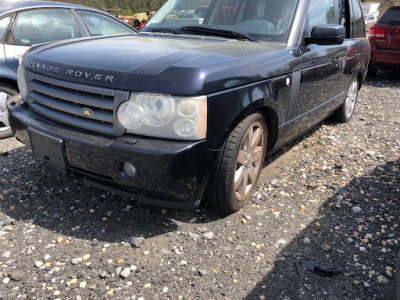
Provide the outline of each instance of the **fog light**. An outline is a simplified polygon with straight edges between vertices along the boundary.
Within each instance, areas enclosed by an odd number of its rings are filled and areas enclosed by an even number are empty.
[[[127,177],[131,177],[131,178],[136,176],[136,169],[133,165],[132,163],[128,162],[124,162],[122,166],[122,171],[124,176],[125,175]]]

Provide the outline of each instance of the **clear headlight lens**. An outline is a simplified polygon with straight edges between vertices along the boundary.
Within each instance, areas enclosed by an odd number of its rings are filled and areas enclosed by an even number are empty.
[[[206,96],[189,97],[178,97],[169,95],[145,93],[131,93],[129,101],[122,103],[117,110],[117,118],[122,127],[124,127],[128,133],[132,133],[154,137],[158,137],[171,139],[192,140],[198,140],[206,137],[207,111],[207,100]]]
[[[174,111],[174,101],[172,97],[163,95],[153,94],[138,94],[136,98],[136,102],[139,107],[142,107],[146,114],[143,120],[143,123],[150,126],[160,126],[168,122],[172,115]]]
[[[127,101],[122,104],[119,108],[117,113],[117,117],[121,125],[125,128],[134,129],[138,128],[142,125],[143,115],[143,109],[135,104],[135,103]],[[125,116],[129,116],[130,117],[125,117]]]
[[[22,100],[26,100],[27,96],[28,90],[27,82],[25,76],[25,69],[20,65],[18,68],[17,76],[17,80],[18,86],[21,96]]]

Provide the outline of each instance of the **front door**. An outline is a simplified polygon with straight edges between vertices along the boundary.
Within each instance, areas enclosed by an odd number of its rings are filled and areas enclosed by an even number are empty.
[[[346,47],[344,44],[340,45],[323,45],[309,44],[302,57],[302,63],[300,84],[300,88],[297,103],[293,112],[293,119],[299,119],[300,123],[306,127],[311,126],[326,116],[326,112],[331,109],[319,109],[336,98],[341,96],[344,92],[341,83],[343,67],[346,56]],[[314,26],[326,24],[333,24],[338,23],[338,16],[337,1],[333,0],[320,1],[316,0],[310,0],[304,36],[310,36]]]

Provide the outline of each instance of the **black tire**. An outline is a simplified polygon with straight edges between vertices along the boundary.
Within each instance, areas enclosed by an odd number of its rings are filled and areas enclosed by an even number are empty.
[[[8,123],[8,113],[5,105],[8,98],[18,93],[18,89],[15,87],[9,84],[4,83],[0,83],[0,139],[3,139],[12,136],[12,131]]]
[[[377,75],[378,69],[375,68],[371,66],[370,67],[369,65],[368,70],[367,76],[370,77],[375,77]]]
[[[212,207],[229,214],[237,211],[249,203],[250,199],[256,188],[258,179],[261,171],[265,156],[267,140],[266,119],[261,113],[253,113],[244,119],[230,134],[225,144],[219,159],[210,178],[203,200],[206,206]]]
[[[359,86],[360,86],[357,77],[355,77],[352,82],[347,93],[346,98],[342,105],[333,113],[332,118],[334,120],[338,122],[345,123],[349,122],[352,118],[354,114],[355,109],[357,102]]]

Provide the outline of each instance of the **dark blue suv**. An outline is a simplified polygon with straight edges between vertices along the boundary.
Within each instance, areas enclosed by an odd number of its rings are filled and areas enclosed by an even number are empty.
[[[350,122],[355,109],[358,92],[364,80],[369,60],[370,47],[365,35],[364,21],[359,0],[203,0],[200,5],[198,0],[173,0],[166,3],[150,21],[141,33],[133,36],[104,37],[61,42],[32,47],[23,58],[17,74],[21,95],[8,101],[12,125],[18,139],[32,148],[33,153],[66,172],[84,177],[88,183],[136,198],[141,202],[174,207],[195,207],[200,201],[229,213],[236,211],[248,203],[257,185],[265,154],[273,152],[331,115],[340,122]]]

